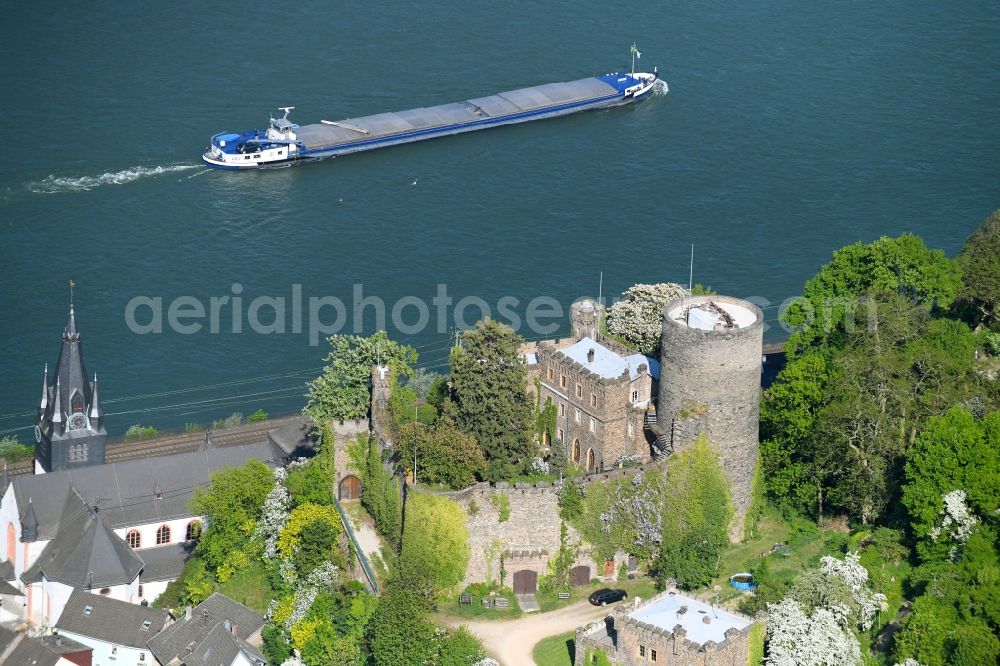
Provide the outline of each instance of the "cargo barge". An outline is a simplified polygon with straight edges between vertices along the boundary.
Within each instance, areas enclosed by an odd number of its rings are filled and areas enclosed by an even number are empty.
[[[584,110],[599,109],[633,103],[649,95],[659,81],[656,67],[652,73],[631,72],[609,74],[567,82],[546,84],[443,105],[334,121],[323,120],[319,123],[299,126],[287,119],[293,107],[282,107],[283,118],[271,118],[269,127],[239,134],[226,132],[212,136],[210,147],[203,155],[203,161],[210,167],[229,170],[276,168],[369,150],[483,129],[566,115]]]

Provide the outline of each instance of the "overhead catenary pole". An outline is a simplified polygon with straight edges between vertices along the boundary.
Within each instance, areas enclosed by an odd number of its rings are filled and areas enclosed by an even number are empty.
[[[693,289],[693,271],[694,249],[694,245],[692,242],[691,246],[691,250],[689,268],[689,279],[688,288],[689,292]]]
[[[600,339],[601,333],[601,319],[603,307],[603,271],[600,271],[599,282],[599,294],[597,308],[597,338]]]

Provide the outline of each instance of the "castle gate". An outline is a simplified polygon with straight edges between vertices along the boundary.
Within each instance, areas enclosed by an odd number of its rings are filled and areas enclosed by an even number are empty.
[[[532,570],[522,570],[514,573],[512,581],[512,587],[515,594],[534,594],[537,589],[537,573]]]
[[[339,484],[339,491],[338,495],[340,500],[348,500],[359,499],[361,495],[361,483],[357,476],[349,475],[343,478]]]
[[[585,565],[582,565],[571,568],[570,572],[570,581],[572,586],[587,585],[590,581],[590,567]]]

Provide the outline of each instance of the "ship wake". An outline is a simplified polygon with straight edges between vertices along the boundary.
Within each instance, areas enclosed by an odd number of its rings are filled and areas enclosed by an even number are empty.
[[[662,96],[667,94],[669,90],[668,86],[665,80],[659,79],[654,82],[653,87],[649,94],[656,96]]]
[[[143,178],[201,168],[201,165],[172,165],[168,166],[145,167],[139,166],[116,172],[103,173],[97,176],[78,176],[80,177],[50,175],[41,181],[30,182],[26,186],[29,191],[41,194],[52,194],[66,192],[88,191],[104,185],[123,185]]]

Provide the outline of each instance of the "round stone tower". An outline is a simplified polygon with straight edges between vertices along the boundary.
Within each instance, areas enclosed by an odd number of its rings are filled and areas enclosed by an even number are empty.
[[[742,533],[744,515],[748,506],[758,452],[758,435],[762,361],[763,315],[758,307],[744,300],[720,295],[686,296],[667,303],[664,312],[657,420],[658,430],[667,437],[675,450],[693,442],[703,432],[719,453],[723,468],[729,479],[736,516],[730,530],[730,537],[736,540]]]
[[[594,340],[598,340],[600,307],[596,299],[584,298],[572,303],[570,316],[571,320],[572,337],[578,340],[584,337],[588,337]]]

